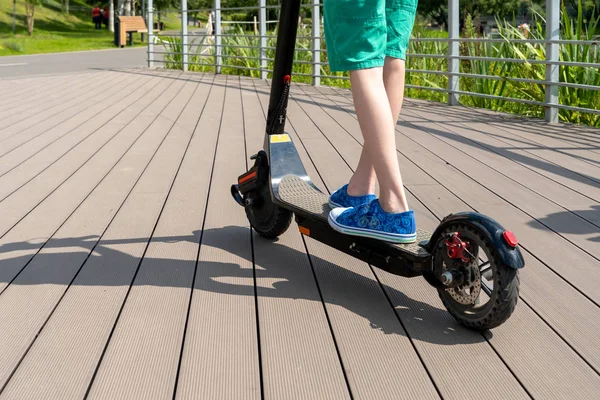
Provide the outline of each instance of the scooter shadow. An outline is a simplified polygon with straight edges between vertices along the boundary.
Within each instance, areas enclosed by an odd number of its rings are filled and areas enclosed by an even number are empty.
[[[364,276],[312,254],[310,265],[306,253],[284,245],[277,241],[269,241],[253,233],[256,282],[258,297],[289,298],[323,302],[315,284],[315,276],[326,305],[342,307],[364,318],[372,328],[387,334],[409,335],[412,339],[441,345],[452,345],[480,343],[486,340],[483,335],[459,325],[446,310],[411,298],[394,288],[384,284],[378,285],[370,272]],[[196,280],[196,289],[226,294],[255,296],[254,285],[229,284],[224,282],[236,278],[253,278],[253,271],[233,263],[211,262],[203,261],[197,268],[204,270],[197,273],[204,278]],[[249,232],[247,228],[236,226],[228,226],[223,228],[205,229],[201,246],[211,246],[245,259],[251,264],[253,260],[247,244]],[[396,307],[392,310],[381,289],[392,299]],[[406,279],[407,284],[421,278]],[[394,315],[395,310],[402,323]],[[486,337],[493,336],[488,330]],[[436,301],[441,304],[434,293]],[[381,305],[373,308],[373,304]],[[312,264],[314,273],[310,270]],[[425,287],[432,291],[436,289]]]

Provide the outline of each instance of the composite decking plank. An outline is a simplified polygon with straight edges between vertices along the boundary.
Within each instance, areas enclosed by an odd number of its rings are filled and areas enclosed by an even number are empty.
[[[71,129],[72,133],[66,132],[50,143],[37,142],[22,147],[0,159],[0,202],[4,199],[71,152],[76,152],[79,158],[85,160],[85,155],[91,154],[115,136],[110,127],[118,115],[125,113],[132,117],[141,112],[143,105],[148,103],[149,99],[145,97],[160,80],[159,76],[154,78],[144,79],[139,86],[130,89],[126,96],[107,99],[104,104],[100,103],[97,105],[105,107],[98,112],[102,112],[103,119],[91,117],[91,121],[82,121],[81,126],[76,126]]]
[[[388,297],[393,301],[402,325],[398,321],[391,308],[391,315],[384,314],[371,320],[372,328],[381,330],[382,334],[410,337],[438,388],[444,398],[463,398],[465,391],[464,386],[476,386],[488,372],[496,377],[496,381],[487,383],[490,393],[499,392],[491,396],[499,398],[509,395],[513,398],[528,397],[518,382],[490,347],[481,335],[459,327],[446,311],[435,307],[439,302],[435,291],[421,280],[403,278],[388,274],[387,285],[384,289]],[[337,147],[359,147],[340,127],[332,124],[333,120],[315,105],[310,105],[310,97],[301,94],[296,96],[303,100],[302,107],[319,126],[320,131]],[[436,331],[430,332],[431,324],[411,326],[412,317],[397,310],[420,312],[428,311],[440,318],[441,313],[445,322],[450,324],[454,338],[448,339],[447,325],[435,325]],[[420,291],[430,293],[424,299],[428,301],[415,301],[396,288],[402,284],[418,287]],[[358,270],[352,269],[354,277],[344,287],[354,287],[347,292],[352,293],[347,300],[351,304],[357,293],[361,293],[361,302],[364,289],[359,288],[359,282],[365,280],[356,278]],[[330,149],[316,155],[314,159],[330,161],[336,157],[333,147],[324,143],[314,149]],[[333,265],[341,265],[348,269],[350,265],[366,265],[336,251],[335,258],[344,260],[328,264]],[[474,350],[479,355],[475,361],[472,356],[469,362],[474,362],[469,370],[462,372],[461,366]],[[324,174],[339,175],[342,169],[341,164],[333,168],[319,168]],[[410,386],[406,381],[399,381],[400,386],[389,394],[399,396],[403,387]],[[379,354],[381,360],[368,363],[378,365],[391,361],[389,355],[385,357]],[[371,272],[367,267],[372,284],[376,284],[382,298],[384,293]],[[414,383],[415,379],[405,372],[394,371],[396,376],[404,376]],[[339,181],[346,183],[352,172],[347,166],[345,176]],[[417,210],[419,221],[427,217],[427,211]],[[355,158],[344,161],[353,165],[358,162],[360,148]],[[421,398],[424,394],[412,392],[413,397]],[[335,285],[336,279],[330,278],[329,285]],[[325,246],[319,244],[322,254],[326,250]],[[382,271],[375,269],[375,275],[379,277]],[[371,394],[364,398],[374,398],[379,396]],[[361,310],[360,302],[354,308]],[[403,327],[409,327],[408,336]],[[389,304],[385,298],[385,306],[389,308]],[[392,365],[383,369],[395,369]],[[313,252],[309,246],[309,252],[313,257]],[[338,188],[337,184],[329,190]],[[394,364],[403,363],[396,360]],[[474,375],[473,370],[480,372]],[[342,321],[350,319],[346,316]],[[394,328],[394,322],[399,326]],[[416,368],[411,364],[410,369]],[[382,305],[376,309],[383,309]],[[362,347],[356,343],[355,347]],[[400,357],[405,360],[406,355]]]
[[[138,84],[142,86],[151,78],[158,79],[167,75],[158,73],[153,77],[145,77],[141,79],[132,79],[128,75],[123,75],[125,84],[121,86],[122,96],[113,96],[97,104],[104,104],[112,100],[113,103],[100,110],[91,108],[72,118],[67,119],[61,123],[49,129],[41,135],[39,135],[32,140],[27,141],[26,145],[18,146],[13,149],[0,158],[0,175],[4,174],[12,168],[27,160],[32,156],[49,146],[57,146],[56,142],[63,140],[69,140],[69,136],[77,135],[80,132],[86,132],[95,127],[100,127],[106,124],[109,118],[105,119],[103,113],[109,112],[119,100],[130,96]]]
[[[102,98],[118,89],[118,86],[113,86],[102,92],[94,91],[92,85],[81,85],[76,87],[75,95],[58,104],[55,104],[48,108],[45,102],[31,115],[19,121],[0,130],[0,143],[3,147],[0,156],[5,154],[24,141],[29,140],[51,128],[65,120],[65,116],[72,116],[77,114],[80,110],[94,106],[94,98]],[[110,73],[116,77],[120,74],[115,72]],[[125,79],[125,76],[115,82],[117,83]],[[100,80],[100,77],[95,78]]]
[[[495,349],[499,347],[498,352],[508,365],[525,385],[530,392],[545,395],[549,393],[547,387],[552,385],[552,390],[556,390],[564,395],[572,390],[577,391],[579,395],[588,396],[595,391],[598,384],[598,375],[548,326],[544,324],[542,320],[536,316],[530,308],[521,304],[517,308],[516,314],[520,316],[513,321],[512,317],[508,322],[491,332],[494,333],[502,329],[503,339],[499,341],[499,346],[492,338],[490,342]],[[511,349],[507,347],[508,337],[521,336],[518,332],[529,331],[542,331],[546,342],[534,341],[519,344],[520,351],[524,354],[524,361],[528,366],[519,363]],[[529,368],[536,368],[538,377],[544,374],[545,365],[550,365],[548,373],[552,375],[552,379],[536,379],[536,374],[530,372]],[[569,360],[570,368],[568,377],[560,366],[560,362],[563,358]],[[414,190],[429,188],[427,185],[415,185]],[[581,388],[579,378],[586,381],[585,388]],[[400,288],[403,293],[407,291],[408,284]],[[528,346],[532,347],[533,351],[526,355]],[[428,203],[427,208],[435,208],[435,204]],[[445,204],[444,198],[436,204]],[[393,276],[382,272],[382,276]],[[535,329],[527,326],[527,324],[534,325]],[[551,349],[544,353],[545,348]],[[447,207],[444,213],[448,212]]]
[[[152,136],[132,153],[143,160],[150,160],[148,166],[94,250],[99,256],[89,257],[12,377],[8,382],[0,398],[35,398],[80,399],[84,397],[128,293],[177,172],[191,133],[181,134],[172,129],[177,119],[187,104],[199,82],[188,83],[182,82],[182,89],[169,105],[160,114],[148,131]]]
[[[442,189],[452,191],[457,197],[462,199],[468,208],[476,207],[479,211],[488,212],[501,216],[500,220],[509,222],[508,226],[514,229],[518,227],[519,231],[518,235],[532,240],[526,242],[527,251],[533,251],[537,254],[553,250],[551,246],[546,247],[545,243],[548,239],[539,241],[535,239],[545,227],[532,221],[530,217],[515,209],[511,205],[497,200],[493,194],[486,190],[479,190],[475,193],[469,189],[469,185],[461,175],[454,172],[450,173],[444,162],[438,159],[434,159],[421,163],[421,159],[427,157],[428,151],[416,146],[409,147],[412,157],[408,158],[400,152],[400,161],[404,180],[413,180],[429,183],[432,177],[437,176],[436,184],[442,184]],[[595,264],[590,257],[572,248],[569,252],[569,257],[575,257],[578,262],[571,263],[568,270],[564,268],[563,272],[571,271],[574,265],[578,265],[582,262],[591,265]],[[356,138],[361,134],[357,125],[351,122],[355,119],[354,114],[349,123],[344,124],[347,131]],[[420,165],[422,170],[411,169],[408,175],[404,171],[412,165]],[[338,121],[346,121],[348,118],[338,112],[335,116]],[[590,281],[586,280],[579,280],[576,288],[582,289],[582,284]],[[588,285],[590,289],[589,293],[596,299],[594,295],[597,291]],[[410,184],[412,190],[422,185]],[[586,276],[583,272],[579,274],[575,273],[571,276]],[[428,188],[425,184],[421,191],[427,192]],[[560,251],[552,255],[560,258]],[[558,250],[566,250],[557,244]],[[560,263],[554,263],[550,266],[560,266]],[[443,199],[438,202],[444,203],[448,199]],[[436,198],[432,192],[430,199]],[[415,178],[408,176],[416,173]],[[399,146],[399,149],[403,149],[407,146]],[[456,210],[449,209],[448,213]],[[564,290],[560,293],[569,292]]]
[[[101,75],[92,76],[85,79],[83,77],[71,79],[58,85],[53,85],[52,89],[43,88],[39,88],[30,95],[23,98],[16,97],[4,106],[0,112],[0,134],[2,130],[18,123],[48,109],[55,107],[61,103],[58,99],[69,99],[69,97],[78,93],[83,93],[87,88],[91,88],[95,84],[101,83]],[[5,139],[1,133],[0,138]]]
[[[0,143],[1,148],[0,153],[0,160],[6,156],[22,147],[45,139],[46,133],[53,138],[60,134],[62,125],[68,125],[73,123],[73,120],[78,121],[82,119],[77,117],[80,112],[92,110],[94,105],[99,101],[105,100],[115,93],[119,92],[118,87],[113,87],[102,93],[86,97],[85,100],[68,105],[70,106],[61,112],[48,114],[47,119],[38,123],[28,123],[43,113],[37,114],[34,117],[26,119],[23,123],[31,125],[22,129],[16,124],[3,130],[6,132],[11,131]],[[120,76],[119,82],[126,80],[127,76]],[[130,80],[129,83],[135,83]],[[84,122],[88,119],[83,119]]]
[[[30,93],[39,93],[39,83],[46,83],[43,77],[20,77],[13,79],[6,79],[0,78],[0,88],[3,89],[2,93],[6,95],[0,98],[0,106],[5,106],[11,103],[13,99],[23,99],[30,95]],[[73,78],[65,74],[62,79],[52,82],[56,85],[60,85]],[[48,88],[49,89],[53,88],[51,84]],[[11,92],[8,90],[14,90]],[[45,80],[47,81],[47,76]]]
[[[242,107],[238,78],[234,76],[219,76],[213,88],[214,98],[210,100],[210,106],[213,111],[205,127],[212,139],[208,142],[211,150],[217,143],[216,152],[207,152],[214,155],[214,169],[207,171],[208,198],[204,197],[202,203],[205,213],[202,235],[196,274],[190,306],[188,326],[184,343],[176,398],[181,399],[210,398],[233,398],[256,399],[261,397],[255,306],[252,279],[252,252],[249,226],[241,210],[233,210],[223,205],[233,203],[229,189],[230,185],[245,168],[245,157]],[[207,160],[213,161],[210,155]]]
[[[600,273],[596,267],[598,260],[544,225],[538,220],[533,219],[531,215],[490,190],[488,180],[476,181],[471,174],[481,175],[481,171],[470,171],[469,175],[455,165],[461,162],[454,151],[450,162],[446,152],[437,147],[433,149],[428,146],[431,142],[426,134],[408,125],[397,127],[397,149],[407,159],[427,172],[472,207],[500,221],[510,218],[518,218],[520,224],[507,226],[517,234],[524,246],[546,264],[596,302],[600,304],[600,294],[596,289],[594,276]],[[594,226],[576,217],[569,218],[570,213],[554,214],[554,222],[558,217],[564,218],[583,229],[588,228],[587,235],[593,239]],[[526,198],[531,199],[531,194],[514,186],[508,179],[501,179],[505,186],[496,189],[504,196],[511,192]],[[536,206],[540,206],[541,200],[534,195],[532,204],[527,204],[523,199],[517,204],[537,214]],[[593,250],[599,247],[591,241],[587,248]],[[343,109],[349,110],[348,104],[339,104]],[[553,206],[546,201],[545,208]],[[350,131],[355,138],[357,132]],[[494,186],[499,186],[497,182]]]
[[[330,399],[343,399],[351,396],[348,388],[327,317],[302,239],[294,225],[275,242],[265,240],[254,233],[253,237],[260,333],[264,395],[265,399],[305,399],[309,398]],[[262,118],[248,133],[255,137],[254,142],[264,139],[265,110],[267,110],[269,88],[264,81],[255,80],[256,92],[263,110]],[[251,99],[245,106],[245,115],[261,115]],[[311,174],[307,153],[300,147],[299,154]],[[290,126],[290,132],[297,141],[296,131]],[[255,149],[249,148],[248,154]]]
[[[40,251],[41,244],[25,241],[1,244],[0,249],[11,259],[3,260],[3,264],[15,270],[24,269],[0,296],[0,330],[9,333],[0,344],[3,350],[0,359],[0,388],[5,384],[9,376],[38,334],[83,264],[94,248],[148,164],[149,160],[141,158],[134,147],[129,154],[124,156],[107,176],[48,241]],[[157,90],[161,90],[161,85],[156,85]]]
[[[115,145],[115,140],[111,140],[107,146],[102,146],[97,152],[93,152],[91,156],[85,152],[74,152],[65,157],[14,193],[0,202],[0,237],[4,236],[17,223],[57,190],[67,183],[72,183],[74,179],[83,179],[89,169],[96,167],[97,163],[108,163],[112,168],[111,157],[104,157],[105,153],[111,150]],[[154,109],[162,109],[162,101],[155,101],[146,106],[139,116],[156,117]],[[124,126],[120,124],[112,124],[106,126],[104,133],[108,135],[121,131]],[[128,139],[131,132],[125,130],[126,136],[124,140],[120,134],[116,136],[116,143]],[[173,91],[178,90],[178,86],[172,85],[168,93],[174,95]],[[104,171],[99,168],[96,172],[102,176]],[[85,188],[85,185],[79,185],[78,188]],[[87,175],[88,179],[96,175]],[[94,181],[87,180],[90,184]],[[76,190],[73,194],[79,193]],[[73,199],[78,198],[73,195]]]
[[[482,162],[464,156],[463,151],[453,148],[446,143],[442,142],[421,130],[404,125],[399,129],[402,133],[402,144],[411,141],[425,147],[437,156],[441,160],[467,176],[474,182],[491,191],[499,198],[514,206],[532,218],[535,222],[543,225],[551,232],[558,243],[568,243],[586,252],[595,259],[595,265],[600,258],[600,247],[595,240],[598,239],[598,226],[579,217],[574,217],[570,212],[525,187],[515,184],[513,180],[501,174]]]
[[[179,91],[182,86],[176,82],[165,80],[156,86],[157,94],[162,93],[161,97],[156,100],[128,124],[114,126],[124,132],[102,149],[84,166],[61,186],[48,195],[46,199],[32,210],[0,239],[0,248],[9,249],[16,243],[29,243],[25,248],[18,248],[10,253],[6,252],[0,252],[0,261],[3,265],[0,269],[0,290],[4,289],[26,264],[72,213],[106,177],[114,168],[121,158],[141,139],[139,146],[144,146],[143,141],[148,140],[144,134],[148,128]],[[41,180],[39,186],[45,181]]]
[[[111,105],[110,101],[117,101],[127,96],[141,83],[148,79],[132,78],[121,73],[118,80],[121,86],[116,86],[99,96],[89,98],[85,101],[93,105],[89,107],[81,107],[77,113],[71,115],[67,114],[61,120],[61,112],[56,116],[52,125],[48,126],[41,124],[13,135],[2,143],[3,151],[0,162],[9,164],[26,160],[27,156],[55,142],[65,136],[69,136],[73,131],[84,130],[86,124],[95,125],[89,121],[94,119],[98,122],[106,122],[102,117],[102,112]]]
[[[41,81],[29,83],[29,87],[26,87],[14,94],[5,93],[1,100],[6,100],[0,103],[1,110],[0,113],[0,119],[2,119],[2,128],[8,125],[8,122],[3,119],[10,115],[19,115],[23,116],[35,114],[36,108],[39,104],[52,104],[48,102],[60,98],[66,92],[72,92],[71,89],[76,88],[84,82],[94,76],[90,74],[86,76],[77,76],[75,77],[67,75],[48,84],[47,78]],[[0,82],[0,87],[4,83]]]
[[[520,307],[527,305],[553,329],[597,371],[600,371],[600,338],[594,334],[600,327],[600,313],[597,305],[593,303],[557,275],[552,272],[528,251],[522,251],[527,266],[520,271]],[[410,189],[435,215],[438,220],[457,210],[472,210],[468,205],[441,185],[431,186],[415,186]],[[513,225],[513,221],[503,219],[503,222]]]
[[[405,121],[410,124],[421,128],[431,135],[463,151],[470,156],[489,166],[504,175],[559,205],[596,224],[600,224],[600,214],[595,218],[591,213],[578,211],[600,205],[600,169],[588,168],[587,174],[578,174],[569,169],[573,164],[574,160],[564,160],[559,163],[551,163],[537,157],[533,154],[525,154],[512,150],[506,143],[495,138],[494,129],[483,123],[476,125],[472,123],[468,125],[439,122],[426,111],[419,109],[408,109]],[[546,178],[545,170],[550,171],[549,175],[557,180]],[[411,120],[411,116],[419,116],[419,121]],[[579,191],[586,193],[588,197],[581,195]],[[530,169],[528,165],[537,166]]]
[[[484,117],[491,124],[500,128],[516,139],[545,146],[549,148],[557,148],[561,150],[570,150],[570,154],[576,155],[578,148],[589,153],[595,161],[600,160],[600,137],[598,137],[597,128],[567,123],[551,124],[539,118],[512,115],[490,110],[466,107],[458,107],[456,114],[479,120]],[[440,108],[441,113],[448,109]],[[428,102],[420,101],[420,105]]]
[[[209,96],[213,79],[212,73],[201,82],[174,126],[172,132],[190,140],[175,181],[141,264],[88,395],[87,399],[172,399],[177,374],[191,288],[196,263],[210,175],[213,166],[211,157],[197,157],[201,150],[213,149],[216,135],[206,124],[217,114],[216,109],[220,106],[218,97]],[[207,100],[218,104],[205,108]]]
[[[560,235],[576,233],[552,231],[535,211],[554,204],[569,212],[551,218],[572,229],[573,210],[589,221],[595,221],[595,206],[581,198],[597,199],[594,172],[599,156],[597,131],[563,124],[551,125],[496,113],[407,99],[398,132],[398,155],[409,200],[421,228],[432,230],[447,213],[473,209],[493,216],[519,236],[526,265],[521,274],[520,302],[510,321],[483,336],[459,326],[444,309],[435,291],[420,278],[407,279],[378,270],[300,235],[293,221],[289,231],[274,243],[251,233],[243,210],[231,200],[228,187],[253,162],[247,158],[262,147],[269,85],[260,79],[217,76],[213,87],[197,74],[141,69],[96,73],[104,77],[124,75],[131,85],[125,98],[113,93],[97,103],[115,102],[100,115],[112,114],[100,125],[89,111],[70,117],[64,112],[53,135],[87,119],[101,130],[92,134],[87,123],[47,148],[41,146],[45,134],[28,143],[42,151],[36,154],[23,145],[13,153],[31,159],[0,179],[0,190],[37,176],[0,204],[0,331],[5,332],[0,351],[0,398],[155,398],[178,397],[205,398],[367,398],[440,396],[447,399],[481,396],[496,398],[595,398],[600,389],[600,294],[595,287],[597,259],[589,255],[595,236],[590,229],[586,252]],[[292,87],[287,124],[309,176],[324,192],[345,184],[363,146],[349,90],[301,85]],[[42,106],[42,88],[59,103],[71,95],[50,92],[50,80],[58,87],[84,87],[65,76],[60,85],[54,77],[0,81],[0,91],[27,88],[11,107],[23,115]],[[210,99],[196,130],[204,89],[221,93],[220,102]],[[497,179],[490,170],[500,172],[515,147],[524,158],[507,161],[506,179]],[[530,188],[545,200],[541,207],[523,192]],[[477,169],[474,180],[453,165]],[[507,187],[510,201],[496,195]],[[159,144],[169,125],[172,132]],[[482,178],[492,176],[491,188]],[[557,164],[577,160],[564,168]],[[81,79],[91,83],[92,73]]]

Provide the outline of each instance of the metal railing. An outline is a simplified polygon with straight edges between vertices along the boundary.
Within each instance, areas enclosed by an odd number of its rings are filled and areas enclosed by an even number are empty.
[[[407,89],[425,90],[447,94],[449,105],[460,105],[460,96],[470,96],[493,100],[498,100],[543,107],[545,111],[545,119],[549,122],[558,122],[559,109],[599,115],[598,109],[559,104],[559,87],[599,91],[600,87],[576,83],[560,82],[558,69],[562,66],[600,69],[600,63],[559,61],[559,50],[561,45],[600,46],[600,42],[580,40],[561,40],[559,36],[560,0],[547,0],[546,39],[527,39],[459,38],[459,0],[449,0],[448,38],[412,38],[416,42],[438,42],[447,43],[447,54],[429,54],[409,53],[408,58],[418,59],[423,58],[445,60],[448,66],[443,70],[407,69],[407,73],[416,74],[442,75],[447,77],[447,84],[445,88],[415,85],[406,85]],[[267,12],[273,9],[277,10],[280,6],[266,6],[266,0],[257,0],[258,5],[251,7],[221,7],[221,0],[214,0],[214,8],[187,10],[187,0],[182,0],[182,8],[178,10],[160,10],[179,13],[182,21],[188,21],[188,13],[214,13],[214,21],[211,20],[212,32],[200,31],[188,33],[188,23],[182,23],[181,32],[160,34],[157,38],[151,31],[148,43],[148,67],[163,63],[180,66],[184,71],[193,65],[212,67],[217,74],[224,68],[231,68],[258,72],[263,80],[272,72],[267,66],[274,59],[267,57],[267,51],[274,51],[274,45],[268,45],[268,39],[274,40],[274,36],[267,32],[267,21]],[[461,62],[477,61],[537,65],[545,66],[545,79],[529,79],[516,76],[507,78],[511,81],[543,87],[545,92],[544,101],[494,95],[461,90],[461,79],[508,80],[502,76],[460,72]],[[324,66],[329,64],[321,58],[328,50],[320,48],[323,38],[321,26],[320,0],[312,0],[312,4],[301,5],[312,12],[311,35],[300,34],[297,39],[310,42],[310,48],[297,48],[298,52],[311,53],[310,61],[296,59],[295,64],[312,64],[311,73],[293,73],[296,75],[310,77],[313,85],[320,85],[322,79],[349,79],[347,75],[341,76],[324,73]],[[460,55],[460,45],[467,43],[503,43],[545,45],[546,59],[506,58],[482,56]],[[237,34],[226,27],[223,32],[223,25],[228,25],[222,17],[225,12],[258,11],[258,34]],[[222,49],[256,49],[256,55],[225,55]],[[153,10],[152,0],[147,0],[148,6],[147,18],[148,26],[153,24]],[[174,51],[162,38],[174,37],[178,42],[178,51]],[[222,41],[235,38],[244,38],[249,44],[229,44]],[[235,65],[228,62],[232,59],[253,62],[252,66]],[[177,62],[172,62],[173,54],[179,57]],[[162,50],[156,50],[155,45],[162,46]]]

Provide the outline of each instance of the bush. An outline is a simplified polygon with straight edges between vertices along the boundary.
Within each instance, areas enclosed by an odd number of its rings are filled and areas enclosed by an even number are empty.
[[[229,21],[238,22],[242,22],[253,21],[253,15],[250,13],[234,13],[227,15],[223,15],[223,19]]]
[[[8,42],[4,44],[5,47],[16,52],[23,52],[23,48],[22,47],[19,43],[15,42]]]

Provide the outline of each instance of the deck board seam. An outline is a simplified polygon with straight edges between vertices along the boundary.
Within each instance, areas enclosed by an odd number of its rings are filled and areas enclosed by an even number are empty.
[[[554,269],[544,262],[525,246],[521,244],[521,247],[543,264],[550,270],[598,307],[600,307],[599,303],[595,301],[588,295],[583,292]],[[417,165],[414,161],[399,149],[396,151],[401,154],[418,168],[464,203],[470,208],[476,211],[478,210],[458,196],[448,187],[443,183],[434,177],[425,170]],[[502,198],[505,202],[529,217],[533,220],[539,221],[526,212],[509,201],[500,196],[483,184],[471,178],[470,176],[459,169],[452,166],[457,171],[500,198]],[[557,235],[591,257],[595,259],[598,259],[572,242],[540,222],[540,224],[547,228],[551,232]],[[404,136],[418,146],[445,162],[445,160],[419,143],[415,140],[405,135]],[[349,114],[356,119],[356,116],[345,108],[338,105],[341,110]],[[344,129],[354,140],[362,146],[362,145],[354,136]],[[397,127],[396,132],[402,134]],[[337,104],[334,99],[329,100]]]
[[[185,350],[185,346],[193,301],[194,288],[196,287],[196,280],[198,267],[200,260],[200,256],[203,245],[204,232],[205,228],[207,212],[209,207],[209,201],[212,183],[214,175],[217,154],[217,150],[219,146],[224,112],[225,110],[226,94],[224,92],[221,109],[221,114],[219,120],[219,128],[218,128],[214,151],[211,171],[208,183],[204,213],[202,221],[201,233],[200,235],[193,276],[190,288],[190,293],[184,328],[183,336],[181,342],[181,346],[173,391],[172,400],[176,399],[180,383],[181,370]],[[215,87],[216,75],[215,75],[211,83],[211,87],[207,96],[207,103],[213,88]]]
[[[45,196],[34,206],[17,221],[13,225],[7,229],[2,233],[0,233],[0,239],[1,239],[16,226],[34,210],[41,204],[50,196],[57,190],[84,166],[86,165],[89,160],[101,150],[104,146],[100,147],[85,163],[81,165],[67,177],[58,185],[50,192]]]
[[[109,122],[118,116],[122,112],[118,112],[109,120],[107,122],[90,133],[70,148],[42,170],[1,199],[0,202],[5,200],[55,164],[81,144],[103,129]],[[87,121],[84,122],[65,133],[64,135],[60,136],[39,150],[8,170],[1,174],[0,175],[0,179],[29,160],[33,158],[41,152],[45,150],[59,140],[71,133],[76,131],[80,126],[85,124]],[[109,108],[118,102],[124,99],[153,79],[150,79],[134,90],[130,93],[120,98],[100,111],[101,112]],[[121,132],[120,130],[108,140],[107,143],[109,142]],[[140,100],[137,98],[126,106],[127,107]],[[153,90],[150,87],[146,92]]]
[[[65,296],[68,292],[72,284],[77,277],[96,247],[100,242],[103,236],[110,226],[112,222],[118,214],[116,211],[115,213],[96,242],[75,274],[45,320],[34,338],[23,353],[18,362],[13,369],[3,385],[0,388],[0,396],[20,366],[48,322],[51,318]],[[135,144],[137,140],[132,143],[132,144],[127,150],[115,163],[106,174],[82,201],[69,215],[61,225],[62,228],[64,224],[87,198],[91,195],[104,179]],[[151,158],[129,191],[121,204],[117,209],[120,210],[133,190],[152,160]],[[30,261],[19,271],[19,275],[33,259],[33,256]],[[36,252],[36,256],[39,252],[43,247],[42,247]],[[161,145],[159,145],[154,154],[157,152]],[[49,238],[44,245],[51,239]],[[0,294],[4,293],[5,289]],[[175,99],[176,95],[172,98]],[[15,278],[10,282],[14,281]],[[167,104],[165,108],[169,105]],[[142,133],[140,137],[144,134]],[[56,231],[60,229],[59,227]]]
[[[20,130],[0,139],[0,143],[5,141],[34,127],[42,124],[49,119],[56,117],[57,114],[67,111],[70,107],[67,107],[57,113],[52,114],[39,121],[32,125]],[[0,128],[0,136],[3,132],[3,130],[7,129],[24,121],[40,113],[46,112],[59,105],[45,102],[41,104],[44,105],[52,104],[48,107],[28,115],[23,118],[4,127]],[[84,86],[81,90],[89,89],[77,96],[68,100],[69,103],[74,102],[76,105],[77,103],[73,101],[80,98],[84,98],[91,93],[93,93],[94,85],[95,81]],[[57,124],[48,128],[43,132],[40,135],[60,124],[67,121],[68,120],[62,120]],[[124,76],[119,82],[126,79]],[[75,94],[80,90],[74,90]],[[3,156],[9,153],[4,153]],[[96,95],[92,98],[98,97]],[[91,106],[87,108],[93,107]]]
[[[79,208],[95,190],[104,180],[121,160],[122,158],[126,156],[129,151],[135,144],[137,141],[136,139],[123,154],[107,172],[98,183],[82,200],[74,209],[54,231],[54,232],[49,235],[47,239],[25,264],[2,290],[0,290],[0,297],[10,285],[23,271],[39,253],[41,251],[45,248],[46,245]],[[144,133],[147,129],[141,132],[138,138],[142,137]],[[109,223],[106,228],[107,230],[111,223]]]
[[[589,361],[567,341],[563,335],[559,334],[553,326],[544,318],[520,295],[519,298],[534,314],[538,316],[543,323],[547,326],[587,365],[597,374],[600,375],[599,371],[591,365]],[[531,251],[526,248],[525,249],[528,253],[537,259],[543,265],[553,272],[595,305],[600,307],[600,305],[583,293],[575,286],[568,281],[557,272],[535,256]],[[509,366],[505,359],[501,356],[485,335],[482,335],[485,339],[506,366],[521,385],[526,392],[531,396],[531,394],[522,382]],[[476,211],[477,210],[459,197],[454,194],[449,188],[445,187],[442,183],[438,182],[441,185],[470,208]],[[426,207],[423,201],[419,200],[419,198],[413,194],[418,201]],[[441,220],[433,211],[432,214],[436,219]],[[340,127],[345,131],[356,140],[344,127]],[[424,169],[423,172],[430,176],[433,179],[437,181],[434,177],[428,174]],[[335,104],[336,104],[335,100],[331,99],[329,100]],[[340,107],[343,111],[348,112],[345,108]]]
[[[77,117],[78,113],[58,122],[54,125],[46,127],[42,132],[36,134],[32,137],[17,145],[4,153],[0,155],[0,159],[33,141],[54,129],[55,128],[64,123],[67,122],[73,118]],[[34,130],[36,126],[43,125],[44,122],[49,119],[54,118],[58,115],[68,110],[68,108],[63,109],[56,114],[51,115],[46,118],[11,135],[2,140],[3,142],[20,134],[27,133],[30,129]],[[85,112],[96,105],[90,105],[79,112]],[[114,88],[109,91],[109,95],[104,100],[109,99]],[[79,96],[75,98],[83,97],[88,94],[87,92]],[[128,86],[136,82],[136,81],[132,82],[127,85]],[[94,99],[99,96],[95,96],[91,98]],[[125,76],[124,78],[121,80],[125,80]]]
[[[98,372],[101,367],[105,355],[110,345],[112,338],[128,299],[134,283],[147,252],[161,217],[164,211],[188,150],[194,134],[192,133],[189,138],[184,152],[180,160],[176,171],[173,176],[167,192],[155,220],[154,225],[146,243],[142,254],[139,260],[135,271],[132,277],[127,291],[114,321],[113,325],[97,363],[86,389],[83,400],[87,399],[93,385]],[[168,131],[163,138],[147,165],[149,166],[178,120],[192,99],[201,82],[195,82],[195,87],[192,93],[179,112]],[[191,77],[189,77],[178,93],[190,82]],[[143,177],[146,170],[145,168],[139,178]]]

